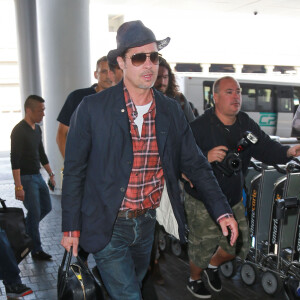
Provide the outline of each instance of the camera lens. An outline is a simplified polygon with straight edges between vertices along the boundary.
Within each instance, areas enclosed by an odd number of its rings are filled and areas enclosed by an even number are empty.
[[[240,163],[239,160],[232,160],[231,163],[231,168],[235,170],[239,168]]]
[[[227,165],[228,167],[231,171],[235,172],[240,170],[242,166],[240,157],[235,153],[230,153],[227,158]]]

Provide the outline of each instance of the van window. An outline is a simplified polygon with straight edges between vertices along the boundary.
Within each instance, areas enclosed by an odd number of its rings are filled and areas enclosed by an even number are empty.
[[[213,106],[214,104],[213,97],[213,93],[212,89],[213,83],[212,81],[205,81],[203,84],[204,88],[203,90],[204,94],[203,109],[204,110]]]
[[[293,90],[293,96],[294,106],[296,106],[300,104],[300,87],[294,87]]]
[[[241,85],[242,101],[242,107],[241,109],[246,112],[252,112],[256,110],[256,90],[255,88],[243,85]]]
[[[294,106],[293,99],[293,91],[292,87],[281,87],[277,86],[277,111],[280,112],[293,112],[294,108],[292,107]]]
[[[272,112],[273,110],[273,104],[272,93],[272,89],[270,88],[258,88],[257,91],[257,111],[262,112]]]

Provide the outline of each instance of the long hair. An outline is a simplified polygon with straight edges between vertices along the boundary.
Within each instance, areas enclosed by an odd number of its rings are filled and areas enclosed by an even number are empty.
[[[160,60],[159,66],[164,67],[168,70],[169,80],[168,87],[166,91],[166,95],[173,98],[179,94],[179,88],[176,82],[175,76],[171,69],[170,65],[169,65],[165,59],[161,57]]]

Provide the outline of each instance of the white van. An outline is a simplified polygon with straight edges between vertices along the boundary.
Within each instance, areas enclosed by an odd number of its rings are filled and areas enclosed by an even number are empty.
[[[243,101],[242,106],[242,110],[248,113],[250,117],[256,121],[267,134],[283,137],[290,137],[292,129],[292,122],[295,110],[299,104],[300,94],[300,77],[298,77],[299,81],[295,80],[293,75],[291,81],[291,75],[283,75],[255,74],[243,73],[239,74],[231,73],[211,73],[207,74],[199,73],[177,73],[176,75],[177,82],[181,91],[189,101],[193,103],[201,116],[206,108],[213,105],[213,94],[212,87],[215,80],[224,76],[231,76],[238,80],[241,86],[242,97]]]

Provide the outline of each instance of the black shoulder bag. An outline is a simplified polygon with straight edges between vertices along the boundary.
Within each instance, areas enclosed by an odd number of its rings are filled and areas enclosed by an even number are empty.
[[[27,235],[25,226],[25,222],[24,213],[22,208],[12,207],[6,207],[5,200],[0,198],[0,202],[2,206],[0,209],[0,226],[5,232],[10,243],[12,249],[14,253],[18,264],[29,254],[32,248],[32,242],[31,238]]]

